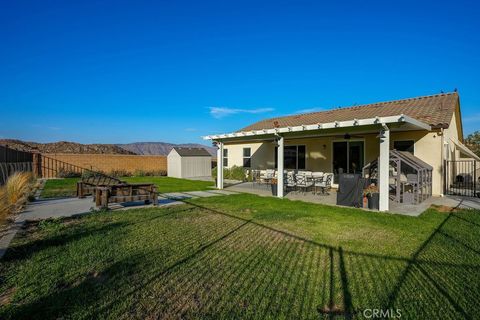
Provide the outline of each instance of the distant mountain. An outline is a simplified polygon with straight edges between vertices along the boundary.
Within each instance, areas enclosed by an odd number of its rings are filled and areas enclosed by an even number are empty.
[[[199,144],[175,144],[160,142],[140,142],[125,144],[84,144],[64,141],[49,143],[44,143],[30,142],[13,139],[0,139],[0,145],[7,145],[12,148],[23,151],[36,151],[42,153],[61,153],[84,154],[123,154],[156,155],[168,155],[172,148],[176,147],[204,148],[213,155],[212,156],[216,154],[216,148],[211,147]]]
[[[216,155],[216,148],[200,144],[195,144],[191,143],[187,144],[176,144],[161,142],[133,142],[135,143],[123,144],[116,144],[120,147],[137,154],[146,155],[168,155],[172,148],[177,147],[203,148],[213,155],[212,156]]]
[[[42,153],[62,153],[85,154],[136,154],[132,152],[113,144],[82,144],[73,142],[62,141],[50,143],[44,143],[30,142],[13,139],[0,139],[0,145],[7,145],[12,148],[23,151],[36,151]]]

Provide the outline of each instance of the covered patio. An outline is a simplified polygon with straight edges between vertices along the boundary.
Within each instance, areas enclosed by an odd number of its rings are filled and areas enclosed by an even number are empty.
[[[330,148],[327,143],[331,143],[332,153],[322,161],[330,164],[330,172],[323,172],[334,175],[333,187],[337,186],[339,176],[343,173],[361,173],[366,159],[376,160],[378,165],[378,173],[375,183],[378,188],[379,196],[379,211],[389,211],[391,204],[389,197],[390,191],[389,178],[391,133],[396,133],[412,131],[420,131],[427,132],[431,131],[431,126],[403,114],[392,116],[378,117],[307,125],[287,127],[276,127],[272,129],[245,131],[207,136],[203,138],[211,140],[218,146],[217,155],[217,163],[224,164],[224,151],[231,144],[260,143],[274,146],[274,168],[276,172],[277,197],[285,197],[288,184],[288,173],[291,168],[285,153],[290,152],[289,145],[301,139],[324,139],[329,142],[322,144],[324,149]],[[224,166],[219,165],[217,171],[217,189],[224,189]],[[317,160],[312,158],[305,162],[305,169],[313,168]],[[320,196],[321,201],[331,202],[332,195],[326,197]],[[352,143],[369,138],[369,150],[365,146],[365,142]],[[345,165],[338,165],[342,160]],[[262,168],[269,168],[265,163]],[[257,193],[263,192],[258,189]],[[289,197],[294,196],[293,192]]]

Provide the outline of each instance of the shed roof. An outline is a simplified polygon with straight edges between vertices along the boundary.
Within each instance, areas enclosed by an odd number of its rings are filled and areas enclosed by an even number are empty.
[[[355,119],[361,119],[379,117],[384,117],[403,114],[429,125],[433,128],[448,128],[459,99],[458,94],[455,92],[428,96],[424,96],[406,99],[383,102],[335,109],[331,110],[279,117],[261,120],[238,131],[242,132],[256,130],[271,129],[281,127],[288,127],[326,123],[337,121],[345,121]]]
[[[200,156],[211,157],[211,155],[206,149],[202,148],[197,148],[179,147],[174,147],[173,150],[174,150],[181,156]]]

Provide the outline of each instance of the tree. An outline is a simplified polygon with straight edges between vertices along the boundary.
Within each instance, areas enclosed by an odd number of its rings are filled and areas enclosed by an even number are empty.
[[[480,156],[480,131],[475,131],[475,132],[467,136],[466,140],[465,138],[465,143],[469,149],[473,151],[476,155]]]

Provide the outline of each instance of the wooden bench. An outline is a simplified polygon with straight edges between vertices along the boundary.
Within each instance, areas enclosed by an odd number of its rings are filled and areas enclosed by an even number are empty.
[[[77,198],[83,198],[88,195],[95,195],[95,188],[101,186],[109,186],[119,184],[126,184],[126,182],[115,178],[102,175],[94,175],[89,177],[83,178],[77,182]]]
[[[95,198],[96,206],[100,208],[108,208],[108,203],[119,203],[139,201],[143,201],[147,204],[152,202],[155,207],[158,203],[158,198],[156,186],[153,184],[142,183],[138,184],[128,184],[121,184],[106,186],[99,186],[95,188]]]

